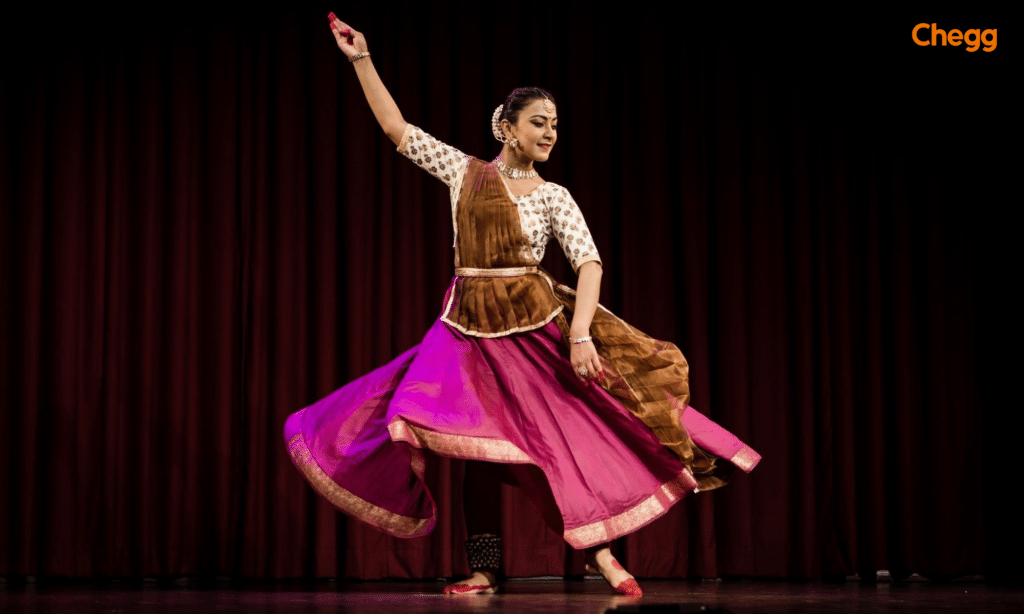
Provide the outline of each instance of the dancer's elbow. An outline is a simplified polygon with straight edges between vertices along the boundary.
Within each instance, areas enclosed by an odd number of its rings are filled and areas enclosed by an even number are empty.
[[[390,140],[394,143],[396,147],[399,145],[402,138],[409,123],[403,120],[398,120],[382,127]]]

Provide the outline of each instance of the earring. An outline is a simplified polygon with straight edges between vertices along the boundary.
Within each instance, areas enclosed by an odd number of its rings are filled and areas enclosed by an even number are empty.
[[[510,145],[512,149],[516,149],[519,145],[518,141],[516,137],[512,137],[509,141],[509,145]]]

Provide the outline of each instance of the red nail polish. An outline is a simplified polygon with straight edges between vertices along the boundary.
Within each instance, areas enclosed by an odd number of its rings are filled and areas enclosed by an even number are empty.
[[[328,16],[328,19],[333,22],[333,21],[337,19],[336,15],[332,12],[330,12]]]

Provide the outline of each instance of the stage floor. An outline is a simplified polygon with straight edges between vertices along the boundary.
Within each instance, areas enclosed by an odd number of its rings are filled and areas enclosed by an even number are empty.
[[[981,582],[824,583],[812,582],[641,580],[645,595],[640,600],[614,595],[601,579],[579,581],[545,580],[517,580],[506,582],[497,595],[452,597],[440,594],[443,583],[417,582],[220,583],[206,586],[183,580],[163,584],[155,582],[119,582],[96,584],[43,582],[25,583],[0,579],[0,612],[23,614],[119,614],[183,612],[229,614],[319,614],[355,614],[388,612],[392,614],[523,612],[600,614],[606,612],[697,612],[701,606],[733,613],[948,612],[1024,612],[1024,587],[989,586]]]

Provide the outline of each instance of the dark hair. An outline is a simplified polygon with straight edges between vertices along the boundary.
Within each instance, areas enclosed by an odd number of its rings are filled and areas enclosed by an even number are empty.
[[[505,100],[499,120],[507,120],[514,125],[516,124],[520,113],[531,101],[539,99],[548,99],[555,103],[554,98],[550,92],[538,87],[526,87],[513,90]]]

